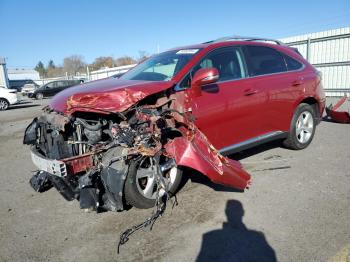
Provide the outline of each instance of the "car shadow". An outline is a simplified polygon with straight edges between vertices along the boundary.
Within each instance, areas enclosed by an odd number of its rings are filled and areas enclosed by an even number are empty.
[[[226,186],[214,183],[207,177],[201,173],[193,169],[189,168],[183,168],[183,170],[184,176],[183,176],[177,191],[181,191],[181,190],[186,184],[189,180],[193,183],[196,183],[205,185],[211,188],[216,191],[223,192],[243,192],[243,190],[236,189]]]
[[[34,107],[41,106],[38,104],[21,104],[17,105],[14,105],[8,108],[10,109],[7,110],[11,110],[20,109]]]
[[[192,183],[197,183],[205,185],[211,188],[216,191],[227,192],[237,192],[241,193],[245,191],[236,189],[226,186],[214,183],[210,179],[199,172],[193,169],[189,168],[183,168],[183,176],[177,191],[181,191],[181,190],[190,179]],[[282,140],[275,140],[277,141],[272,141],[258,146],[253,148],[249,149],[233,154],[227,156],[228,158],[239,161],[246,158],[275,148],[282,147]],[[274,169],[290,168],[289,166],[287,167],[280,167]]]
[[[231,158],[231,159],[239,161],[243,159],[247,158],[251,156],[256,155],[261,153],[272,149],[277,148],[283,147],[282,142],[282,140],[275,140],[261,145],[232,154],[228,155],[227,157]]]
[[[243,205],[238,200],[227,200],[225,212],[227,217],[227,222],[224,222],[222,229],[219,229],[208,232],[203,235],[201,247],[196,261],[202,262],[203,261],[273,261],[277,261],[274,249],[270,246],[262,232],[252,230],[246,227],[242,220],[244,213]]]

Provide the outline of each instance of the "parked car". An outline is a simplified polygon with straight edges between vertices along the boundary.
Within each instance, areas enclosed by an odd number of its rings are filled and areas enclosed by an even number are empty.
[[[24,95],[26,95],[34,93],[34,92],[39,86],[40,85],[29,84],[25,84],[22,88],[21,93]]]
[[[239,163],[224,156],[273,140],[281,139],[286,147],[296,150],[304,149],[310,144],[325,107],[325,98],[319,72],[294,49],[274,40],[250,38],[224,38],[201,44],[174,49],[153,56],[129,71],[118,79],[111,78],[91,82],[62,91],[54,97],[39,118],[34,119],[25,132],[24,143],[31,145],[32,160],[40,171],[30,180],[33,188],[41,192],[54,185],[67,200],[79,199],[81,208],[92,208],[110,210],[123,210],[126,204],[139,208],[149,208],[175,193],[178,188],[184,167],[196,170],[217,183],[243,190],[250,185],[250,176]]]
[[[38,87],[40,86],[33,81],[34,80],[28,79],[24,79],[22,80],[9,80],[9,88],[11,89],[15,89],[18,91],[16,92],[21,92],[23,87],[27,84],[34,85],[32,86]]]
[[[15,89],[8,89],[4,87],[0,86],[0,111],[6,110],[8,109],[10,105],[16,104],[18,101],[17,90]]]
[[[67,88],[72,86],[77,85],[83,82],[83,80],[60,80],[56,81],[53,81],[45,84],[38,88],[33,92],[32,93],[28,93],[28,97],[39,99],[41,99],[44,97],[49,97],[54,95]]]

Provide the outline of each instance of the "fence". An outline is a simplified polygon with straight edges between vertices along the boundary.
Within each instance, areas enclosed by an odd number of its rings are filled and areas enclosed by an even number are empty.
[[[133,65],[128,65],[110,68],[102,69],[88,73],[87,79],[92,81],[93,80],[97,80],[103,78],[109,77],[117,74],[124,73],[130,69],[136,66],[136,64],[131,64]]]
[[[312,64],[320,71],[322,72],[323,84],[327,96],[341,96],[345,93],[350,94],[350,27],[303,35],[281,39],[285,43],[290,46],[298,48],[299,52]]]

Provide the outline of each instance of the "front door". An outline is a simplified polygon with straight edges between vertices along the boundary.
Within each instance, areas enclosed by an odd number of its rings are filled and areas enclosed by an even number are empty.
[[[217,149],[221,149],[257,136],[261,134],[261,121],[260,116],[267,98],[264,93],[259,93],[251,83],[247,77],[247,72],[245,62],[241,51],[239,47],[227,47],[220,48],[208,54],[192,71],[192,76],[199,68],[212,67],[217,68],[220,76],[218,82],[208,85],[202,87],[202,96],[192,98],[192,112],[196,119],[195,122],[197,127],[206,134],[210,141]]]

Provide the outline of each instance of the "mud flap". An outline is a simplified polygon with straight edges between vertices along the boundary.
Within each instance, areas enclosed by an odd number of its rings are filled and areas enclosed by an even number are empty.
[[[229,159],[221,155],[208,141],[204,134],[197,129],[191,139],[187,139],[184,137],[177,137],[164,146],[168,155],[168,156],[174,158],[177,164],[177,165],[189,167],[198,171],[209,178],[213,182],[238,189],[243,190],[249,186],[251,177],[244,169],[243,171],[241,164],[237,161]]]

